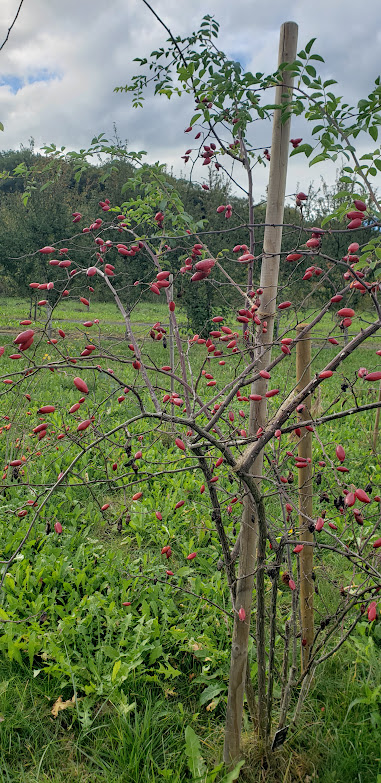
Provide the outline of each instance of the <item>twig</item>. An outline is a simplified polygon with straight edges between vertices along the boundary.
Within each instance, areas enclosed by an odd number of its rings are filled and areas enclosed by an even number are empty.
[[[9,38],[11,31],[15,24],[20,12],[21,8],[23,4],[24,0],[21,0],[18,8],[14,18],[9,28],[6,36],[3,42],[0,47],[0,51],[1,51],[7,42]]]

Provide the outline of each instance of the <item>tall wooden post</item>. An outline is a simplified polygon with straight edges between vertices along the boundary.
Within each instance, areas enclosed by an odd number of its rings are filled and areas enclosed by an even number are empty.
[[[301,654],[301,667],[303,671],[308,662],[310,651],[314,636],[313,598],[314,594],[313,573],[313,546],[305,546],[299,555],[300,561],[300,606],[302,639]],[[311,461],[306,463],[306,467],[298,470],[299,500],[299,536],[302,541],[313,541],[313,534],[308,530],[310,523],[307,517],[311,519],[313,512],[312,463],[312,433],[302,428],[298,448],[298,457]],[[296,370],[297,392],[301,391],[311,380],[311,346],[310,331],[303,338],[296,346]],[[310,418],[311,397],[309,395],[304,402],[305,408],[298,416],[300,423]],[[298,324],[297,332],[298,334],[307,324]]]
[[[239,757],[250,623],[258,538],[258,521],[250,498],[246,496],[241,523],[239,568],[236,597],[237,611],[242,607],[247,615],[242,623],[235,612],[231,655],[224,749],[224,762],[229,765],[235,763]],[[289,153],[290,119],[281,124],[281,110],[274,111],[266,218],[266,226],[263,245],[264,253],[260,284],[264,291],[262,296],[259,317],[268,322],[267,333],[258,334],[256,338],[265,349],[262,361],[258,363],[258,371],[271,360],[271,347],[273,335],[279,269],[287,169]],[[258,702],[259,734],[263,739],[267,724],[267,709],[265,687],[265,654],[262,627],[256,649],[257,653],[264,665],[258,666],[261,675],[258,679]],[[278,59],[278,63],[293,62],[296,58],[298,27],[295,22],[286,22],[281,26]],[[251,403],[248,428],[250,436],[256,432],[259,426],[263,426],[267,416],[266,401],[265,397],[263,403]],[[276,87],[275,102],[279,105],[291,100],[293,77],[290,71],[283,71],[283,84]],[[257,482],[260,487],[263,462],[262,453],[251,469],[253,475],[259,476]],[[265,387],[264,394],[267,389],[265,380],[261,380]]]
[[[50,303],[46,303],[46,326],[48,339],[51,340],[52,336],[52,319],[51,321],[52,309]]]
[[[377,443],[379,430],[380,416],[380,408],[377,408],[376,411],[375,423],[373,432],[372,445],[372,450],[375,455],[377,452]],[[381,382],[380,382],[378,398],[378,402],[381,402]]]
[[[170,381],[171,394],[171,398],[173,398],[174,388],[174,380],[173,376],[174,368],[174,334],[172,314],[170,311],[169,316],[169,344],[170,364],[172,373]],[[170,287],[169,285],[170,297],[170,301],[173,301],[173,274],[169,274],[169,279]],[[174,406],[171,402],[171,412],[172,418],[174,415]],[[173,421],[170,426],[173,430]]]

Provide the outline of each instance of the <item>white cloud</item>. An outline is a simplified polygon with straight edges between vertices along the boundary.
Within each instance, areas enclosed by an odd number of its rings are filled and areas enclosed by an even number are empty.
[[[37,146],[50,142],[76,149],[87,146],[93,136],[103,132],[111,136],[114,121],[121,137],[128,138],[130,149],[147,149],[149,161],[159,160],[173,167],[175,172],[188,171],[180,157],[191,142],[183,133],[194,105],[187,100],[147,97],[143,109],[133,110],[130,95],[112,92],[115,85],[124,85],[139,68],[133,57],[148,56],[152,49],[165,45],[167,34],[141,0],[52,0],[28,0],[22,7],[19,18],[0,56],[0,87],[1,119],[5,127],[0,143],[3,148],[17,148],[33,137]],[[322,76],[336,78],[339,83],[337,91],[353,103],[370,91],[379,66],[381,8],[378,0],[367,0],[361,12],[357,0],[321,0],[314,4],[305,0],[290,0],[286,12],[284,0],[256,3],[251,0],[203,0],[166,0],[163,11],[156,0],[152,3],[175,34],[186,35],[197,28],[202,16],[208,12],[220,22],[219,46],[234,58],[241,58],[248,70],[269,72],[276,67],[279,27],[287,19],[294,19],[299,25],[299,47],[316,36],[315,48],[327,61],[322,67]],[[291,159],[287,190],[292,193],[299,181],[305,188],[313,177],[317,183],[321,171],[333,181],[336,166],[317,170],[308,168],[304,159]],[[1,0],[0,43],[4,38],[18,5],[18,0]],[[271,125],[255,124],[255,146],[270,144]],[[256,197],[264,195],[268,171],[261,167],[256,177]],[[307,137],[307,125],[295,119],[292,134]],[[205,173],[199,168],[196,173],[200,182]],[[44,74],[44,79],[33,81],[38,75]],[[12,89],[11,79],[20,89]]]

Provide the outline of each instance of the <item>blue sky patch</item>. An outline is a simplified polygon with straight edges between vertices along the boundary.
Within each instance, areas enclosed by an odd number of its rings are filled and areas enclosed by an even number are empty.
[[[241,51],[240,52],[234,51],[230,52],[229,53],[229,57],[233,60],[240,63],[245,72],[247,68],[250,61],[250,57]]]
[[[50,81],[58,77],[58,74],[55,72],[51,72],[46,69],[42,69],[36,72],[28,77],[27,81],[30,83]]]
[[[0,77],[0,86],[6,86],[10,87],[12,93],[15,94],[23,87],[23,80],[18,77],[10,75],[5,75]]]
[[[57,73],[48,71],[47,69],[42,69],[31,74],[25,79],[23,79],[17,76],[7,74],[0,76],[0,86],[8,86],[13,94],[15,94],[25,86],[25,84],[31,84],[39,82],[48,82],[58,77]]]

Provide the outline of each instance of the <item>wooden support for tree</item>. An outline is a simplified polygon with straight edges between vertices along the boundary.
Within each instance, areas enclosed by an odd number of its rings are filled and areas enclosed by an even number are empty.
[[[48,339],[51,340],[52,336],[52,322],[51,318],[52,314],[52,308],[49,302],[46,305],[46,327]]]
[[[372,445],[372,449],[373,453],[377,454],[377,444],[379,431],[380,413],[380,408],[377,408],[376,412],[374,429],[373,432]],[[378,398],[378,402],[381,403],[381,382],[380,382]]]
[[[313,546],[305,546],[299,555],[300,561],[300,608],[302,641],[301,652],[301,666],[302,672],[307,665],[314,636],[314,626],[313,603],[314,592],[313,573]],[[313,541],[313,534],[309,530],[310,522],[313,512],[312,463],[312,433],[304,428],[301,428],[301,435],[298,445],[298,456],[302,461],[307,460],[306,467],[298,470],[299,500],[299,536],[302,541]],[[301,391],[311,379],[311,343],[310,332],[307,332],[303,339],[296,343],[296,372],[297,392]],[[304,410],[298,414],[298,419],[301,423],[311,418],[310,410],[311,406],[311,399],[309,395],[304,402]],[[301,332],[307,324],[298,324],[297,333]]]
[[[171,383],[171,398],[173,398],[174,388],[174,380],[173,376],[174,368],[174,336],[173,321],[171,312],[170,311],[169,326],[169,349],[171,372],[170,385]],[[169,285],[170,297],[170,301],[173,301],[173,274],[169,274],[169,279],[170,287]],[[171,408],[172,416],[174,416],[174,406],[171,402]]]
[[[245,499],[240,532],[240,554],[236,598],[236,608],[233,632],[224,746],[224,762],[230,765],[238,759],[240,754],[240,742],[252,600],[258,540],[262,541],[265,534],[263,530],[258,538],[258,513],[249,494]],[[287,167],[289,152],[290,119],[281,124],[281,109],[274,111],[269,182],[266,215],[266,224],[263,247],[264,251],[260,285],[264,289],[258,314],[261,320],[267,320],[267,332],[258,334],[256,339],[265,349],[262,358],[258,363],[258,370],[270,361],[275,315],[282,232],[281,224],[283,220]],[[298,25],[293,22],[286,22],[281,26],[278,63],[295,61],[296,56]],[[262,667],[258,671],[258,722],[259,734],[263,738],[267,728],[265,674]],[[251,403],[248,429],[252,436],[260,426],[264,426],[267,414],[265,397],[261,403]],[[293,78],[290,71],[284,71],[282,84],[276,88],[275,103],[280,105],[290,100]],[[260,477],[256,480],[259,488],[263,464],[262,452],[251,468],[251,474]],[[244,621],[239,620],[238,611],[242,606],[246,616]],[[262,380],[260,394],[265,394],[267,381]],[[265,651],[257,649],[258,660],[264,659]],[[264,646],[263,635],[259,634],[259,645]],[[261,584],[258,594],[262,602],[263,592]],[[257,638],[258,634],[258,623],[264,619],[257,616]]]

